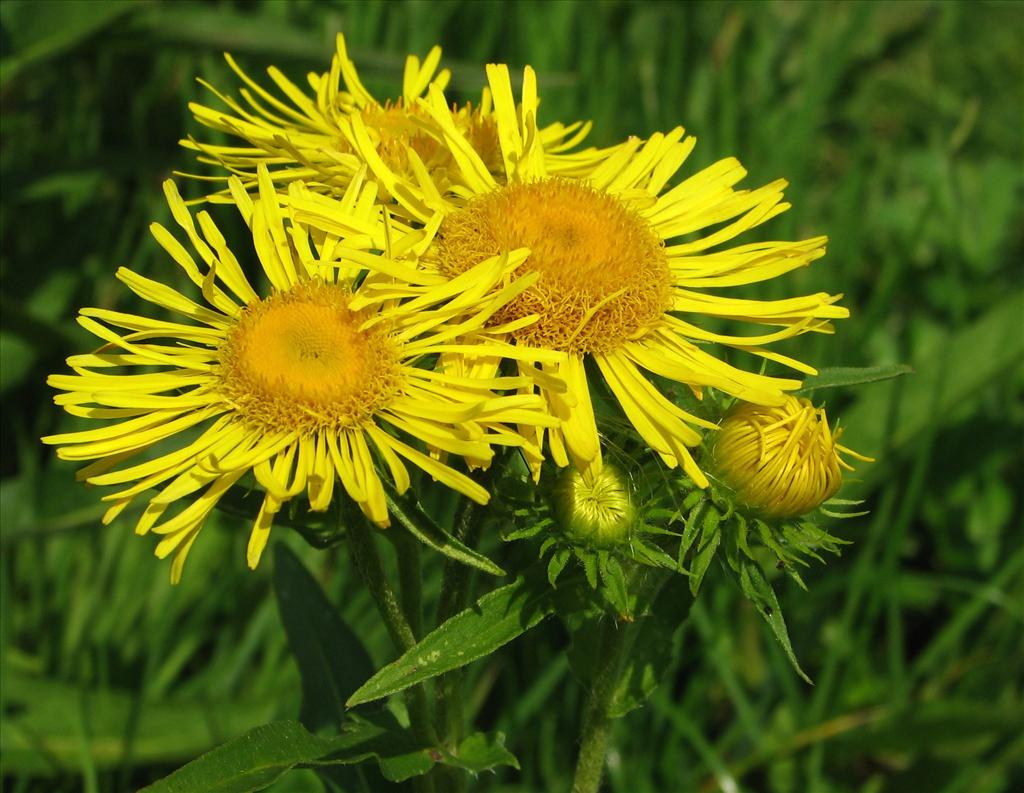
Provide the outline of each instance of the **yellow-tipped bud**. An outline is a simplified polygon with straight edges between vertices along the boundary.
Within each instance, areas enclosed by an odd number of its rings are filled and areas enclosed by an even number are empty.
[[[566,469],[561,473],[553,494],[554,511],[559,526],[570,539],[601,548],[610,548],[629,541],[637,513],[624,475],[606,462],[599,471],[581,471],[571,468]]]
[[[713,452],[713,467],[718,477],[735,491],[738,501],[765,517],[778,518],[796,517],[814,510],[838,491],[842,481],[841,469],[854,470],[842,458],[843,453],[864,462],[872,460],[838,444],[841,431],[832,434],[823,408],[815,408],[809,400],[787,396],[784,404],[769,407],[739,402],[725,417],[716,436]]]

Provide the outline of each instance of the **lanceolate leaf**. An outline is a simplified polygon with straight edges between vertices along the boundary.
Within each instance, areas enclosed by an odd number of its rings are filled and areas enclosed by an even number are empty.
[[[498,649],[539,623],[553,611],[555,590],[540,576],[523,577],[482,597],[475,605],[446,621],[398,659],[382,669],[350,697],[347,703],[350,707],[390,695],[446,672],[459,668]]]
[[[779,603],[773,589],[756,563],[741,558],[740,575],[740,583],[743,593],[754,605],[768,623],[790,662],[798,674],[808,683],[813,683],[800,667],[792,648],[787,629]]]
[[[720,543],[721,535],[720,527],[721,515],[715,507],[707,504],[703,514],[701,536],[691,563],[690,574],[690,591],[695,598],[698,593],[700,586]]]
[[[913,373],[913,368],[907,365],[884,365],[869,367],[836,367],[820,369],[818,375],[808,377],[804,382],[802,388],[795,393],[802,394],[821,389],[852,386],[892,379],[907,374]]]
[[[299,667],[303,693],[301,722],[312,731],[328,725],[338,726],[344,717],[346,699],[374,670],[373,662],[359,639],[341,619],[329,603],[318,585],[299,560],[282,542],[274,547],[274,588],[281,617],[290,648]]]
[[[571,557],[571,550],[568,548],[558,548],[552,555],[548,563],[547,572],[548,581],[553,588],[556,584],[557,580]]]
[[[453,559],[496,576],[506,576],[505,571],[485,556],[469,548],[435,522],[421,510],[409,505],[406,500],[396,495],[391,487],[386,487],[386,496],[390,514],[421,542],[433,549]]]
[[[245,793],[264,789],[298,764],[314,762],[338,748],[341,737],[333,739],[321,738],[310,733],[299,723],[291,721],[280,721],[259,726],[210,751],[161,780],[143,789],[142,793]]]
[[[465,740],[453,754],[440,748],[419,746],[390,714],[384,713],[372,719],[357,717],[345,724],[341,734],[328,738],[313,735],[297,722],[289,721],[274,722],[257,727],[205,754],[145,789],[140,793],[248,793],[265,789],[294,767],[304,766],[323,771],[332,767],[376,760],[383,776],[390,781],[399,782],[426,773],[438,762],[474,771],[505,765],[518,767],[515,758],[503,748],[503,735],[488,736],[478,733]]]
[[[603,552],[598,558],[601,576],[602,592],[607,601],[614,607],[620,617],[630,616],[632,609],[625,574],[619,561],[613,556]]]

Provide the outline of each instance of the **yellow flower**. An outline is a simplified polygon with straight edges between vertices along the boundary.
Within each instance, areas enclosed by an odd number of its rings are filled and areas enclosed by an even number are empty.
[[[661,393],[644,372],[687,385],[699,399],[707,385],[754,404],[783,405],[783,390],[799,388],[799,380],[769,377],[735,368],[707,350],[708,342],[739,349],[809,374],[815,369],[769,349],[766,345],[809,331],[832,332],[830,320],[847,316],[847,309],[834,305],[840,297],[821,293],[779,300],[762,301],[722,296],[716,290],[769,280],[814,261],[825,253],[825,236],[794,242],[756,242],[722,250],[717,247],[786,210],[783,179],[754,190],[733,189],[746,172],[734,158],[719,161],[667,190],[666,186],[696,143],[679,128],[643,141],[634,138],[594,159],[574,174],[556,174],[549,168],[543,136],[538,133],[536,76],[530,67],[525,70],[521,104],[516,107],[507,66],[487,66],[504,172],[496,177],[468,140],[437,85],[419,105],[431,118],[437,140],[443,140],[457,166],[451,189],[443,193],[424,180],[411,181],[379,156],[359,117],[351,118],[360,156],[410,215],[427,224],[436,212],[445,215],[435,240],[423,257],[423,265],[450,276],[460,275],[480,261],[506,250],[529,248],[530,256],[517,273],[537,273],[537,283],[503,308],[493,321],[502,324],[538,317],[511,334],[515,341],[566,353],[566,362],[546,369],[569,384],[568,395],[538,385],[563,426],[547,431],[552,458],[560,465],[600,468],[601,451],[584,361],[592,361],[636,430],[670,467],[680,466],[702,487],[708,483],[687,449],[701,443],[699,428],[714,429],[714,425],[680,408]],[[770,329],[746,337],[721,330],[721,320],[753,323]],[[538,446],[545,431],[536,427]]]
[[[781,405],[768,407],[739,402],[726,416],[714,441],[712,464],[716,474],[732,489],[743,504],[765,517],[778,518],[796,517],[814,510],[838,491],[842,481],[841,469],[854,470],[842,458],[843,453],[861,461],[872,460],[838,444],[842,431],[830,432],[824,409],[815,408],[809,400],[788,396]]]
[[[454,279],[411,267],[390,255],[370,254],[318,232],[314,237],[282,210],[267,171],[259,166],[259,199],[252,200],[237,179],[229,186],[251,232],[256,256],[272,289],[258,293],[207,212],[192,217],[171,181],[163,185],[171,212],[198,255],[198,260],[163,226],[152,224],[153,235],[202,293],[206,306],[162,283],[121,267],[117,277],[138,296],[190,321],[176,322],[96,308],[83,309],[78,322],[105,342],[97,352],[67,359],[75,374],[51,375],[48,383],[63,392],[54,399],[75,417],[114,420],[99,428],[48,436],[62,459],[93,462],[80,471],[80,478],[96,485],[115,486],[104,521],[108,523],[140,495],[149,499],[135,532],[160,534],[157,557],[174,556],[170,578],[178,581],[187,554],[204,521],[225,492],[251,471],[266,493],[248,544],[247,563],[255,568],[266,545],[274,516],[286,502],[305,493],[312,511],[328,509],[337,480],[370,520],[383,527],[389,524],[384,490],[374,460],[386,466],[399,493],[410,487],[407,463],[481,504],[490,494],[476,482],[402,438],[417,438],[435,450],[486,466],[494,444],[523,445],[523,438],[503,423],[553,425],[539,396],[497,396],[493,390],[521,390],[529,383],[523,376],[470,380],[421,366],[437,354],[458,352],[455,337],[495,355],[552,361],[551,353],[528,351],[491,339],[484,328],[503,304],[523,290],[531,279],[508,280],[526,252],[505,253]],[[387,215],[375,204],[376,186],[357,176],[343,200],[334,203],[335,212],[353,233],[362,229],[368,246],[413,250],[423,234],[408,239],[389,230]],[[119,467],[141,453],[145,461]]]
[[[447,186],[447,173],[454,163],[446,146],[422,128],[428,116],[418,103],[430,85],[443,90],[451,76],[447,69],[438,71],[442,50],[435,45],[422,62],[414,55],[407,56],[401,97],[380,102],[365,89],[347,52],[344,36],[339,33],[330,71],[319,75],[310,72],[308,79],[313,95],[309,96],[273,65],[267,71],[279,94],[269,91],[250,78],[227,53],[225,59],[244,84],[238,100],[201,81],[220,101],[227,110],[192,102],[189,106],[198,122],[207,127],[244,140],[247,145],[219,145],[187,139],[181,145],[198,152],[200,161],[222,166],[242,178],[247,188],[254,186],[257,164],[267,165],[273,180],[280,185],[302,179],[319,192],[340,194],[362,166],[350,120],[358,116],[370,144],[391,169],[411,179],[424,177],[435,181],[442,190]],[[452,108],[454,123],[487,168],[496,173],[502,172],[502,156],[489,92],[485,89],[479,103]],[[571,172],[592,157],[589,151],[566,154],[589,133],[590,124],[578,122],[569,125],[553,124],[540,131],[552,170]],[[381,198],[390,199],[388,191],[382,191]]]

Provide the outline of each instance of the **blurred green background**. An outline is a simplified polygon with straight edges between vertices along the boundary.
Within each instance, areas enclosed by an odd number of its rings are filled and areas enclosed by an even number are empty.
[[[684,172],[735,153],[750,171],[747,187],[785,176],[793,208],[762,233],[776,239],[827,232],[832,241],[827,259],[760,292],[772,296],[819,289],[844,292],[853,313],[833,337],[796,340],[787,350],[819,366],[910,363],[915,375],[829,396],[829,414],[842,417],[848,444],[879,459],[848,492],[869,499],[871,515],[837,527],[853,544],[841,557],[808,572],[809,593],[777,580],[797,655],[817,685],[802,684],[727,574],[713,568],[682,637],[680,656],[651,702],[618,723],[607,788],[622,793],[693,791],[978,793],[1024,789],[1024,559],[1021,525],[1024,460],[1022,133],[1024,114],[1024,5],[1018,3],[322,2],[7,2],[1,3],[2,187],[2,585],[3,789],[13,791],[133,791],[252,724],[296,715],[299,686],[270,590],[270,559],[254,574],[244,568],[245,525],[219,513],[208,523],[179,587],[171,590],[149,540],[131,537],[131,515],[103,529],[97,493],[80,485],[36,438],[72,425],[54,406],[44,378],[94,341],[72,321],[78,306],[133,307],[112,274],[120,264],[164,280],[177,274],[146,232],[150,220],[168,221],[159,183],[175,170],[197,170],[177,138],[200,132],[185,103],[208,96],[194,77],[235,90],[220,53],[230,49],[255,75],[274,62],[295,80],[328,67],[335,31],[343,30],[366,83],[382,97],[397,94],[404,54],[443,44],[456,95],[478,95],[486,60],[535,65],[539,73],[545,121],[593,118],[595,144],[684,124],[700,141]],[[569,681],[564,630],[552,620],[491,659],[471,666],[471,709],[480,728],[504,730],[524,769],[482,777],[479,790],[564,791],[572,773],[581,691]],[[285,530],[277,531],[308,563],[381,664],[392,657],[386,637],[343,552],[313,552]],[[297,771],[274,790],[316,790],[315,778]]]

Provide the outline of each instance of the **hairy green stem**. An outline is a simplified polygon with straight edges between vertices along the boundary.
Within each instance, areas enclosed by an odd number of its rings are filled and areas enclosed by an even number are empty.
[[[463,736],[464,719],[463,704],[463,670],[459,668],[439,676],[435,688],[436,695],[435,722],[440,742],[451,750],[455,749]],[[439,626],[465,608],[469,597],[473,572],[467,565],[450,558],[444,564],[436,621]],[[482,525],[483,511],[478,505],[468,499],[463,499],[455,523],[453,534],[469,548],[475,548],[479,538]],[[461,792],[465,787],[465,774],[452,769],[444,777],[445,788]]]
[[[608,747],[614,720],[609,714],[609,708],[624,667],[638,636],[641,619],[650,611],[660,591],[671,575],[668,571],[637,567],[630,577],[630,589],[636,591],[639,614],[637,621],[622,623],[607,619],[601,631],[598,663],[584,709],[579,752],[571,793],[597,793],[600,789]]]
[[[600,788],[609,741],[614,721],[607,713],[621,672],[622,662],[632,641],[634,623],[621,624],[609,619],[602,629],[600,645],[600,660],[585,704],[579,751],[572,789],[572,793],[596,793]]]
[[[355,566],[382,616],[392,640],[399,652],[405,652],[416,644],[416,636],[410,623],[403,611],[385,574],[373,533],[366,521],[360,516],[348,521],[348,538]],[[426,745],[436,745],[437,739],[430,717],[430,712],[425,687],[421,684],[408,688],[407,703],[412,731],[415,737]]]
[[[407,532],[397,529],[388,532],[388,537],[395,547],[399,572],[401,607],[416,641],[423,637],[423,599],[421,557],[421,544]]]
[[[462,669],[456,669],[439,677],[437,681],[436,722],[441,742],[453,750],[462,738],[464,722],[462,684],[464,675]],[[444,564],[437,613],[437,624],[440,625],[465,609],[470,598],[474,571],[464,564],[450,558]],[[467,498],[462,498],[453,528],[453,535],[471,549],[475,549],[480,539],[485,511],[481,506]],[[490,490],[498,484],[501,478],[507,471],[509,449],[499,449],[490,467],[481,476],[481,484]]]

